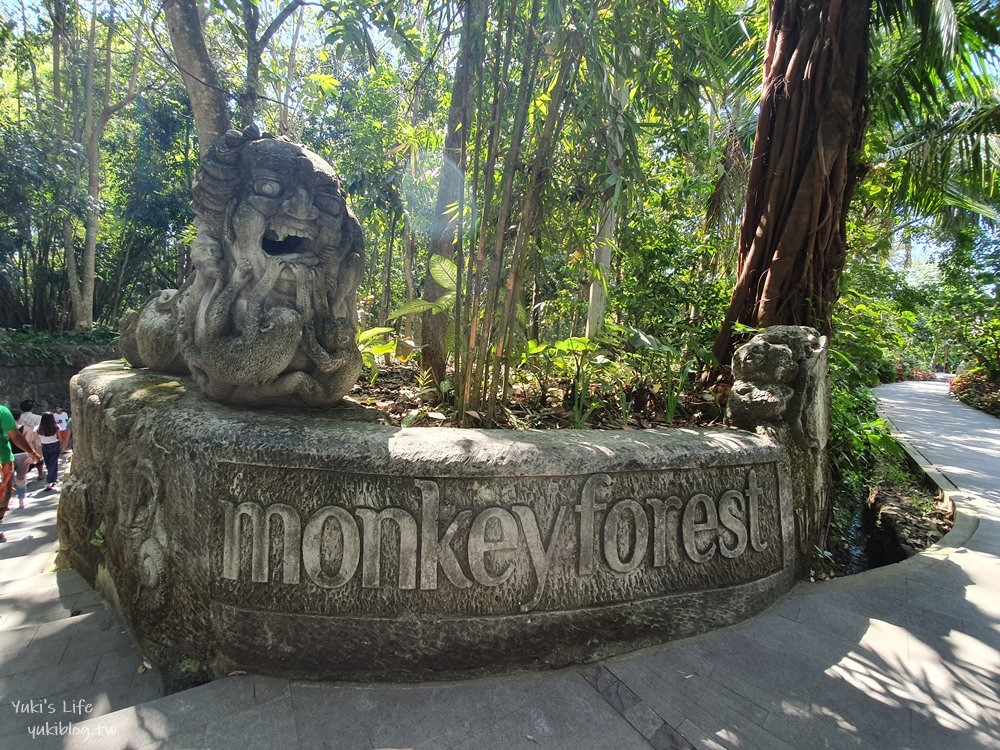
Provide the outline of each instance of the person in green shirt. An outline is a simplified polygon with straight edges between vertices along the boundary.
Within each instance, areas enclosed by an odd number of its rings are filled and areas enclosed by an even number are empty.
[[[16,447],[27,454],[30,462],[41,460],[37,453],[19,431],[11,411],[5,406],[0,405],[0,523],[7,512],[13,487],[14,466],[12,446]],[[0,542],[7,541],[4,533],[0,531]]]

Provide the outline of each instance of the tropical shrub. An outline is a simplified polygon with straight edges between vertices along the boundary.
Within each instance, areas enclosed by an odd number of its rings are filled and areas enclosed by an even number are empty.
[[[952,382],[950,388],[951,394],[964,403],[994,416],[1000,417],[1000,381],[991,378],[985,369],[977,368],[966,374],[956,376]]]

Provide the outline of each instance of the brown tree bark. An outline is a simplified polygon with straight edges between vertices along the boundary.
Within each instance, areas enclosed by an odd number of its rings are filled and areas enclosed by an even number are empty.
[[[610,117],[607,123],[607,153],[605,161],[609,177],[617,187],[612,191],[606,191],[602,197],[596,233],[593,259],[595,270],[590,283],[585,337],[592,339],[602,330],[607,306],[606,288],[611,269],[613,243],[617,224],[618,198],[620,190],[625,125],[624,114],[629,101],[628,91],[621,81],[610,84],[611,95],[609,103]],[[611,79],[610,75],[605,71],[606,76]]]
[[[391,216],[380,282],[381,288],[378,311],[377,324],[380,327],[386,326],[389,313],[391,298],[391,285],[393,254],[398,222],[402,214],[394,211]]]
[[[581,33],[573,33],[568,37],[562,52],[562,59],[551,94],[528,179],[506,281],[506,292],[498,325],[495,349],[492,353],[492,366],[487,394],[487,423],[492,424],[496,414],[499,399],[506,395],[508,361],[506,357],[507,345],[513,332],[516,308],[520,297],[521,285],[528,252],[529,242],[534,235],[535,223],[539,206],[539,198],[544,181],[542,174],[548,172],[554,142],[560,130],[565,111],[564,106],[570,83],[576,75],[582,52]],[[501,382],[505,386],[501,395]]]
[[[483,182],[481,205],[475,251],[469,253],[468,290],[465,318],[458,327],[462,334],[465,357],[456,378],[460,415],[464,418],[465,410],[478,408],[482,398],[482,388],[472,389],[473,380],[482,383],[482,372],[486,362],[487,347],[480,344],[480,338],[489,336],[489,325],[480,326],[480,319],[483,308],[484,279],[488,269],[486,248],[496,187],[497,162],[500,157],[500,143],[504,117],[513,86],[503,85],[494,89],[489,119],[489,128],[485,127],[485,107],[481,104],[477,105],[481,122],[477,126],[477,138],[486,144],[485,167],[474,167]],[[494,81],[508,81],[513,58],[514,23],[518,5],[512,1],[508,6],[503,20],[502,53],[493,55],[493,67],[489,74]],[[522,136],[523,121],[517,109],[511,131],[510,151],[507,161],[516,161]],[[532,51],[533,41],[529,38],[526,48],[518,51],[526,71],[533,70]],[[501,191],[501,204],[510,207],[510,186],[502,182]],[[520,98],[527,99],[531,87],[524,84],[527,78],[523,77],[518,89]],[[487,293],[495,296],[498,292],[494,285]],[[537,12],[534,8],[530,24],[535,22]],[[505,218],[493,224],[494,231]],[[496,279],[500,276],[496,272],[492,277]]]
[[[486,263],[486,268],[478,274],[474,282],[475,293],[479,294],[480,274],[485,273],[485,301],[474,300],[467,351],[474,360],[468,386],[462,385],[468,392],[465,403],[474,409],[480,409],[487,400],[491,348],[490,344],[498,334],[499,321],[490,319],[497,307],[503,284],[504,249],[509,237],[508,229],[514,205],[515,181],[517,172],[522,168],[522,152],[530,103],[533,95],[541,54],[539,43],[533,34],[528,34],[521,57],[522,66],[517,86],[517,97],[509,139],[502,157],[504,165],[498,189],[499,202],[495,220],[483,222],[477,246],[477,263]],[[537,28],[541,5],[539,0],[533,1],[528,28]],[[487,233],[491,226],[493,230],[492,247],[488,252]],[[480,308],[486,316],[480,331],[478,321]],[[508,38],[513,37],[512,20],[507,31]],[[499,121],[495,121],[498,133],[500,126]],[[491,203],[483,203],[487,209]]]
[[[764,83],[741,232],[737,284],[713,350],[720,367],[728,367],[734,346],[733,329],[735,323],[761,327],[778,324],[811,325],[829,334],[832,308],[838,297],[838,286],[846,255],[846,216],[861,170],[858,159],[869,114],[866,100],[870,15],[869,0],[773,0],[771,8]]]
[[[100,103],[95,100],[93,62],[97,7],[93,11],[86,88],[87,113],[84,130],[88,178],[87,185],[88,202],[86,214],[82,274],[78,279],[75,272],[69,275],[69,284],[73,301],[74,327],[78,330],[89,330],[93,325],[96,272],[97,238],[99,227],[102,184],[100,169],[102,154],[101,143],[105,129],[112,118],[135,100],[138,94],[138,77],[144,43],[138,32],[134,39],[132,68],[127,89],[117,102],[111,102],[112,61],[113,43],[116,27],[113,14],[109,24],[105,41],[103,78],[105,84]],[[99,111],[94,110],[99,104]]]
[[[465,145],[468,137],[469,119],[475,73],[474,60],[474,43],[483,9],[481,0],[464,0],[464,21],[446,129],[443,161],[436,207],[435,219],[431,230],[428,257],[435,254],[450,258],[454,256],[461,219],[453,207],[460,205],[465,183]],[[444,340],[449,317],[448,313],[428,313],[422,315],[422,366],[432,373],[436,383],[444,380],[446,363]],[[424,283],[424,298],[434,301],[446,292],[427,272]]]
[[[226,104],[226,93],[220,82],[216,68],[208,53],[196,2],[192,0],[165,0],[163,7],[174,51],[185,88],[191,102],[199,144],[200,155],[204,156],[217,138],[223,135],[229,127],[229,120]]]

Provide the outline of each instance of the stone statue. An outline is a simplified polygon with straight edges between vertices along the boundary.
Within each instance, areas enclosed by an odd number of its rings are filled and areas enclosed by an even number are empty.
[[[760,333],[734,352],[733,363],[734,383],[727,403],[730,422],[741,428],[753,431],[762,424],[787,423],[798,442],[820,450],[825,447],[828,433],[828,341],[815,330],[804,326],[773,326]]]
[[[255,405],[279,404],[320,406],[338,402],[354,384],[363,365],[355,343],[357,314],[356,293],[364,267],[361,227],[346,205],[343,189],[331,167],[318,155],[301,146],[250,129],[230,132],[216,142],[202,164],[194,189],[196,238],[190,249],[194,271],[179,291],[169,290],[154,295],[138,313],[131,313],[122,320],[121,351],[130,364],[176,374],[189,373],[209,398],[224,402]]]
[[[169,374],[189,374],[189,368],[178,350],[176,340],[177,290],[170,289],[157,292],[149,298],[140,310],[127,313],[120,321],[121,333],[119,347],[122,355],[134,366],[141,366]]]
[[[785,325],[768,327],[734,352],[733,363],[734,381],[727,404],[729,422],[734,426],[771,437],[783,445],[788,455],[795,500],[794,511],[803,564],[815,547],[824,548],[831,511],[829,490],[830,470],[826,449],[829,433],[830,398],[828,373],[829,359],[827,338],[810,327]]]

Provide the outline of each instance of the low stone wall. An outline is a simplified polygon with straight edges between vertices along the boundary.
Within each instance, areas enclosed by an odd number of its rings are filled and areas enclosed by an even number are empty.
[[[160,664],[171,686],[211,678],[238,669],[310,678],[411,679],[581,662],[738,622],[770,604],[792,585],[799,562],[792,477],[785,448],[772,436],[731,429],[666,429],[643,431],[499,431],[388,427],[372,423],[368,411],[351,404],[328,410],[243,409],[209,401],[185,379],[105,363],[83,370],[72,382],[77,450],[58,508],[62,557],[121,606],[144,652]]]
[[[59,405],[68,410],[70,401],[69,380],[84,367],[117,356],[117,348],[113,345],[56,344],[42,348],[37,345],[19,345],[7,344],[5,353],[0,353],[0,403],[15,407],[25,400],[34,400],[37,405],[34,412],[40,413]]]

